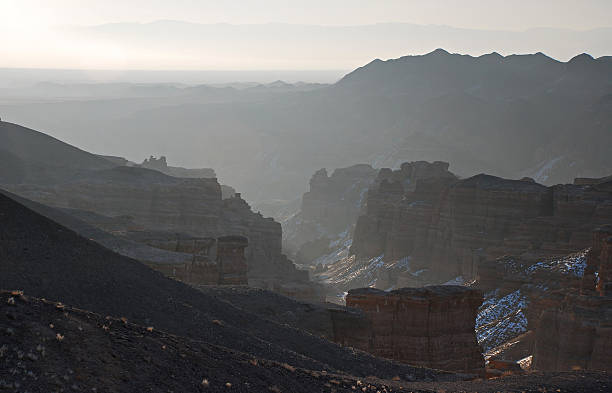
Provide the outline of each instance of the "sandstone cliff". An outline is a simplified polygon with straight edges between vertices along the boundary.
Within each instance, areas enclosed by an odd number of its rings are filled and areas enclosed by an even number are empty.
[[[144,168],[151,169],[161,172],[170,176],[185,178],[215,178],[217,177],[213,168],[186,168],[170,166],[167,164],[167,160],[165,156],[161,156],[158,158],[151,156],[149,158],[144,160],[139,166]]]
[[[176,178],[149,169],[121,166],[107,170],[99,171],[67,181],[48,186],[22,185],[12,186],[11,190],[17,194],[50,206],[88,211],[109,217],[130,217],[129,226],[123,230],[137,230],[165,232],[170,240],[178,233],[199,237],[216,237],[228,235],[239,235],[249,238],[249,246],[246,250],[246,257],[249,262],[249,278],[257,282],[261,280],[282,281],[308,281],[307,272],[301,272],[281,253],[281,242],[282,232],[280,224],[251,211],[250,207],[239,195],[223,200],[220,186],[216,179],[196,178]]]
[[[582,369],[612,371],[612,298],[580,294],[574,291],[564,291],[565,295],[555,307],[544,310],[540,316],[539,327],[536,333],[534,357],[534,367],[539,370],[546,371],[556,371],[578,369]]]
[[[612,300],[605,290],[605,272],[610,263],[610,250],[612,230],[611,226],[605,226],[593,232],[591,248],[560,258],[552,258],[534,263],[527,260],[514,257],[506,257],[491,261],[484,261],[479,264],[478,286],[486,292],[485,301],[479,312],[476,325],[478,339],[488,359],[501,359],[517,361],[531,355],[533,359],[532,366],[538,370],[559,371],[575,369],[612,370],[612,318]]]
[[[327,253],[331,250],[330,243],[339,239],[349,236],[358,217],[368,188],[375,179],[377,171],[369,165],[362,164],[337,169],[329,176],[326,169],[320,169],[311,178],[309,191],[304,194],[299,212],[292,217],[283,224],[283,239],[284,247],[295,256],[297,262],[308,264],[320,256]]]
[[[358,220],[351,249],[357,258],[370,258],[382,255],[387,262],[410,256],[413,270],[427,269],[433,280],[447,280],[457,276],[469,279],[476,277],[478,262],[511,254],[533,262],[543,258],[565,255],[590,246],[590,232],[595,226],[612,221],[612,181],[583,185],[561,185],[546,187],[529,180],[510,180],[482,174],[458,181],[448,172],[416,180],[412,188],[406,187],[406,177],[401,171],[381,170],[376,182],[369,190],[365,212]]]
[[[477,343],[474,328],[477,309],[482,302],[482,295],[480,291],[459,286],[433,286],[421,288],[404,288],[389,292],[368,288],[350,290],[346,298],[347,306],[361,309],[370,323],[369,328],[347,326],[342,329],[337,327],[336,340],[344,345],[354,346],[379,356],[397,360],[405,363],[440,369],[480,374],[484,373],[484,360]]]
[[[573,288],[565,288],[554,294],[539,317],[534,356],[536,369],[544,370],[590,369],[612,371],[612,298],[610,273],[612,265],[612,226],[607,225],[593,232],[593,245],[587,254],[585,272],[580,290]]]

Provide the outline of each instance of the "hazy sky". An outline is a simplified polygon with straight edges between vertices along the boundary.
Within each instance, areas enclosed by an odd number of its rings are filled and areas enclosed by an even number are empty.
[[[606,0],[444,0],[242,0],[21,0],[1,0],[0,5],[1,24],[30,28],[68,24],[90,25],[117,22],[148,22],[160,19],[172,19],[203,23],[214,23],[223,22],[240,24],[278,22],[296,24],[352,25],[385,22],[406,22],[420,24],[436,24],[479,29],[526,29],[534,27],[560,27],[576,29],[588,29],[611,25],[612,1]]]
[[[218,63],[198,60],[192,56],[168,54],[168,60],[164,61],[154,50],[145,53],[136,48],[121,47],[121,43],[105,41],[87,41],[77,35],[67,36],[62,28],[69,26],[91,26],[110,23],[127,22],[146,23],[158,20],[177,20],[198,23],[262,24],[273,23],[337,26],[374,24],[388,22],[401,22],[422,25],[442,25],[472,29],[505,30],[523,30],[539,27],[550,27],[583,30],[611,26],[612,0],[456,0],[430,1],[400,0],[117,0],[0,0],[0,67],[29,67],[122,68],[148,68],[147,58],[154,68],[240,68],[236,60],[221,59]],[[294,62],[285,62],[280,58],[273,61],[258,61],[254,67],[295,67]],[[314,61],[313,68],[324,68],[330,66],[349,67],[354,63],[338,61],[318,64]],[[312,66],[305,63],[304,68]]]

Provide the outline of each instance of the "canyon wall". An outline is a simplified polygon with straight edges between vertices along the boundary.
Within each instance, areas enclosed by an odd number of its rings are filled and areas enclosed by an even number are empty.
[[[309,191],[304,194],[299,212],[283,224],[284,231],[283,236],[284,247],[301,263],[310,263],[319,256],[330,251],[330,242],[341,236],[343,232],[347,235],[352,229],[361,211],[362,203],[365,199],[365,193],[374,180],[378,171],[369,165],[361,164],[345,168],[338,168],[329,176],[326,169],[320,169],[311,178]]]
[[[163,234],[157,233],[157,238],[140,232],[138,238],[144,243],[156,248],[186,254],[191,254],[191,259],[184,261],[144,262],[150,267],[163,273],[168,276],[193,285],[248,285],[248,267],[244,249],[248,246],[248,239],[242,236],[225,236],[217,239],[211,238],[177,238],[169,240]]]
[[[598,227],[593,233],[593,245],[588,255],[584,278],[583,277],[582,293],[587,294],[594,292],[601,296],[612,297],[612,224]]]
[[[183,178],[215,178],[217,177],[213,168],[187,168],[168,166],[166,156],[161,156],[158,158],[151,156],[145,160],[138,166],[145,168],[155,170],[171,176]]]
[[[540,370],[550,370],[587,369],[612,371],[612,289],[610,273],[612,265],[612,225],[607,225],[593,232],[593,244],[586,257],[586,266],[580,290],[573,288],[560,290],[555,294],[556,302],[549,302],[549,307],[543,310],[540,315],[535,344],[535,367]]]
[[[420,251],[427,240],[427,233],[433,217],[438,215],[440,201],[449,185],[456,181],[455,175],[448,171],[449,164],[441,162],[430,163],[422,161],[402,164],[401,169],[394,171],[387,168],[381,169],[373,185],[368,190],[364,214],[359,217],[354,233],[353,242],[350,252],[360,257],[373,257],[384,254],[386,259],[399,259]]]
[[[548,187],[535,183],[530,179],[510,180],[482,174],[458,181],[447,169],[448,163],[407,163],[399,170],[382,169],[368,193],[364,214],[358,219],[350,252],[358,258],[371,258],[384,254],[385,261],[396,260],[410,256],[413,269],[426,269],[432,275],[431,279],[448,279],[458,276],[468,279],[476,277],[478,263],[507,255],[512,255],[534,262],[545,257],[560,256],[589,247],[592,228],[612,221],[612,180],[579,185],[559,185]],[[424,174],[415,180],[408,174],[416,172]],[[428,168],[420,172],[418,168]]]
[[[360,210],[365,191],[375,179],[377,171],[369,165],[361,164],[345,168],[336,169],[329,177],[325,169],[318,170],[310,180],[310,189],[302,196],[301,215],[304,220],[317,223],[330,233],[337,233],[353,223]]]
[[[557,306],[544,310],[540,316],[539,328],[536,332],[534,360],[534,366],[537,370],[546,371],[559,371],[577,369],[599,370],[612,371],[612,298],[582,294],[566,291]]]
[[[134,167],[117,167],[109,170],[100,171],[68,181],[48,186],[18,185],[10,188],[15,193],[50,206],[91,212],[111,218],[124,218],[129,225],[115,233],[121,235],[131,231],[154,231],[164,233],[168,240],[175,239],[177,233],[198,237],[216,237],[230,235],[245,236],[250,244],[245,251],[249,269],[248,276],[254,283],[268,286],[275,282],[308,281],[307,272],[299,271],[282,253],[281,246],[282,230],[280,224],[251,210],[249,205],[237,194],[232,198],[222,199],[221,187],[215,178],[179,178],[168,176],[156,171]]]
[[[491,359],[519,360],[533,354],[532,368],[545,371],[561,371],[575,369],[612,370],[612,297],[606,289],[609,278],[606,274],[612,262],[612,226],[606,224],[592,232],[590,248],[559,258],[549,258],[535,262],[511,256],[480,262],[477,285],[486,293],[485,304],[481,309],[477,321],[477,333],[484,350]]]
[[[432,286],[421,288],[403,288],[398,290],[387,292],[371,288],[365,288],[350,290],[346,298],[346,306],[361,309],[370,324],[349,324],[335,326],[336,341],[342,344],[356,347],[369,352],[375,355],[407,363],[431,368],[480,374],[484,373],[484,360],[476,340],[474,328],[477,309],[482,304],[482,295],[480,291],[459,286]]]

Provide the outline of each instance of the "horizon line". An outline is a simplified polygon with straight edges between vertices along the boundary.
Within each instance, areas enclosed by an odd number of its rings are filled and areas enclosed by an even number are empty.
[[[167,22],[204,26],[213,26],[217,25],[232,26],[268,26],[272,25],[285,26],[308,27],[343,28],[362,27],[366,27],[388,25],[402,25],[424,27],[440,27],[463,30],[482,31],[510,32],[517,33],[527,32],[535,30],[560,30],[580,33],[598,30],[603,30],[612,29],[612,25],[592,27],[585,29],[578,29],[565,27],[543,26],[537,26],[520,29],[505,29],[466,27],[442,24],[422,24],[411,22],[390,21],[358,24],[318,24],[277,22],[273,21],[258,23],[237,23],[220,21],[218,22],[196,22],[187,20],[175,19],[154,19],[149,21],[125,21],[109,22],[87,25],[70,24],[52,25],[52,28],[70,27],[83,28],[91,28],[116,25],[124,25],[128,24],[137,25],[148,25]]]
[[[450,52],[442,48],[437,48],[428,52],[422,53],[414,53],[386,59],[374,58],[367,62],[354,68],[298,69],[228,69],[158,69],[132,68],[73,68],[51,67],[0,67],[0,70],[24,70],[47,71],[77,71],[100,72],[162,72],[221,73],[242,73],[249,72],[258,73],[281,72],[315,73],[320,72],[326,73],[351,71],[376,61],[385,61],[402,59],[408,57],[414,57],[425,56],[440,52],[444,52],[448,55],[455,55],[471,57],[475,59],[486,56],[494,55],[498,55],[504,58],[515,56],[528,56],[541,55],[561,63],[568,63],[573,59],[580,56],[586,55],[595,60],[611,57],[612,55],[604,55],[595,57],[587,52],[578,53],[566,61],[560,60],[541,51],[530,53],[514,53],[503,55],[496,51],[473,55],[468,53]]]

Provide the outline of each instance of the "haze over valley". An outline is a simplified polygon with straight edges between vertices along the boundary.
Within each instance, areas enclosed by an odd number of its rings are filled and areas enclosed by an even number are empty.
[[[10,0],[1,5],[0,63],[0,305],[0,391],[242,391],[246,392],[537,391],[583,392],[608,391],[612,384],[612,30],[607,24],[612,7],[606,1],[548,1],[510,5],[500,1],[301,2],[244,0],[231,3],[133,0],[124,2]]]

